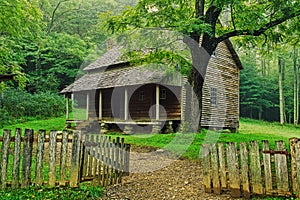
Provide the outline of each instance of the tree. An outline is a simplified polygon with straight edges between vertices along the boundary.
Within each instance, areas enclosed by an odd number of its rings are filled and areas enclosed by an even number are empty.
[[[294,65],[293,69],[294,75],[294,125],[298,125],[299,115],[299,70],[297,65],[298,57],[298,49],[295,45],[294,47],[293,64]]]
[[[280,115],[280,124],[284,124],[286,122],[285,109],[285,103],[283,90],[285,75],[284,77],[285,67],[284,61],[282,57],[278,56],[278,67],[279,83],[278,81],[279,87],[279,97]]]
[[[197,96],[199,110],[201,110],[202,102],[202,89],[207,66],[209,59],[199,60],[201,59],[199,44],[211,56],[219,43],[232,37],[237,36],[255,36],[270,35],[272,39],[279,35],[274,30],[276,26],[280,25],[283,27],[285,22],[300,15],[300,2],[292,0],[258,0],[260,1],[248,0],[189,0],[185,1],[181,0],[139,0],[136,6],[129,8],[118,16],[112,16],[108,22],[108,28],[113,32],[136,28],[157,27],[171,29],[179,31],[193,39],[195,42],[183,39],[189,47],[192,55],[192,60],[193,66],[189,80],[192,87]],[[197,118],[200,123],[200,116],[192,116]],[[226,20],[222,27],[221,22],[225,20]]]
[[[38,7],[37,1],[17,0],[5,0],[0,3],[1,16],[0,14],[0,73],[11,73],[16,74],[15,79],[19,84],[21,86],[25,86],[26,77],[21,68],[21,63],[24,63],[24,54],[19,44],[20,38],[24,35],[35,37],[37,36],[40,30],[41,26],[41,13]],[[7,83],[0,83],[0,91],[4,89]]]

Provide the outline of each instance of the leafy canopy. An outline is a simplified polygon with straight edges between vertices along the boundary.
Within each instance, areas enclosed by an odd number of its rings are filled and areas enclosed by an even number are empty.
[[[231,37],[244,35],[257,36],[268,34],[276,38],[274,30],[277,25],[281,24],[281,30],[289,23],[282,24],[286,21],[300,15],[300,1],[290,0],[184,0],[139,0],[135,7],[128,7],[125,11],[118,15],[112,16],[107,23],[107,27],[113,32],[122,31],[135,28],[157,27],[162,28],[169,28],[175,30],[199,40],[199,36],[203,36],[202,46],[210,53],[215,49],[218,43]]]

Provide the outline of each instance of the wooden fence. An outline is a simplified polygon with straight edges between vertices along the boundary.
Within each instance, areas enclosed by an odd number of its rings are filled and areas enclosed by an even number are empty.
[[[260,145],[257,141],[251,141],[250,144],[243,142],[239,144],[231,142],[225,144],[221,143],[202,146],[203,181],[205,192],[210,193],[220,194],[224,192],[230,192],[232,197],[240,197],[249,198],[253,195],[266,195],[293,196],[300,197],[300,140],[296,138],[291,138],[289,141],[289,148],[286,148],[286,145],[284,141],[275,141],[275,148],[271,151],[269,141],[264,140]]]
[[[13,137],[11,130],[4,130],[3,137],[0,138],[2,144],[0,160],[0,186],[3,190],[7,187],[17,188],[21,187],[26,188],[30,185],[35,184],[36,186],[43,185],[47,185],[53,187],[58,185],[63,186],[78,187],[80,182],[91,181],[96,185],[100,185],[105,186],[116,183],[121,181],[122,176],[127,175],[129,170],[129,159],[130,145],[124,143],[124,139],[117,138],[111,142],[111,138],[100,134],[87,134],[80,131],[64,131],[60,132],[56,131],[51,131],[49,135],[45,131],[41,130],[35,135],[32,129],[26,129],[23,138],[21,129],[16,129]]]

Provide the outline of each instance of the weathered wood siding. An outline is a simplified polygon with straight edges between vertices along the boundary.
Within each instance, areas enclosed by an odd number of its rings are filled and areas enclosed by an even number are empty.
[[[156,84],[149,84],[140,87],[132,91],[133,88],[129,89],[130,93],[130,98],[129,107],[130,117],[135,120],[146,120],[155,119],[155,110],[156,100],[155,102],[156,94]],[[180,87],[172,86],[165,87],[160,85],[160,90],[166,89],[166,98],[164,99],[160,98],[160,119],[176,120],[180,120],[181,115],[180,100]],[[142,91],[144,94],[144,100],[140,100],[140,94]]]
[[[160,86],[161,91],[163,89],[167,90],[166,91],[166,98],[164,99],[161,98],[160,101],[161,106],[165,109],[162,110],[161,108],[160,113],[160,117],[161,119],[176,120],[180,120],[181,118],[181,107],[180,103],[181,97],[180,98],[181,88],[179,87],[173,86],[163,87],[165,86]]]
[[[138,88],[133,89],[132,87],[130,90],[130,95],[129,93],[130,98],[129,105],[129,111],[131,119],[136,120],[145,120],[150,121],[151,118],[155,118],[155,109],[154,105],[155,103],[155,99],[153,98],[155,94],[155,85],[145,85]],[[143,93],[143,97],[141,97],[141,93]]]
[[[102,114],[103,118],[111,118],[113,116],[111,106],[112,89],[104,89],[106,90],[102,90],[102,112],[103,112]]]
[[[223,42],[218,45],[216,52],[216,57],[212,57],[209,63],[203,89],[203,101],[202,122],[202,126],[207,127],[228,128],[233,129],[238,128],[239,124],[239,70],[234,59],[225,42]],[[217,92],[217,101],[216,105],[211,105],[211,88],[216,88]]]

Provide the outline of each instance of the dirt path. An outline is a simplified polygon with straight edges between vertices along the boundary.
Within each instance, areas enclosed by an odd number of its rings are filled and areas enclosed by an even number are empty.
[[[205,193],[202,184],[202,179],[201,164],[199,161],[181,160],[174,160],[162,152],[156,152],[144,153],[131,153],[131,166],[132,171],[128,177],[124,177],[122,184],[113,186],[107,188],[103,200],[113,199],[124,200],[144,200],[177,199],[187,199],[191,200],[208,199],[215,199],[220,200],[227,199],[231,199],[229,195],[222,195],[218,196]]]

